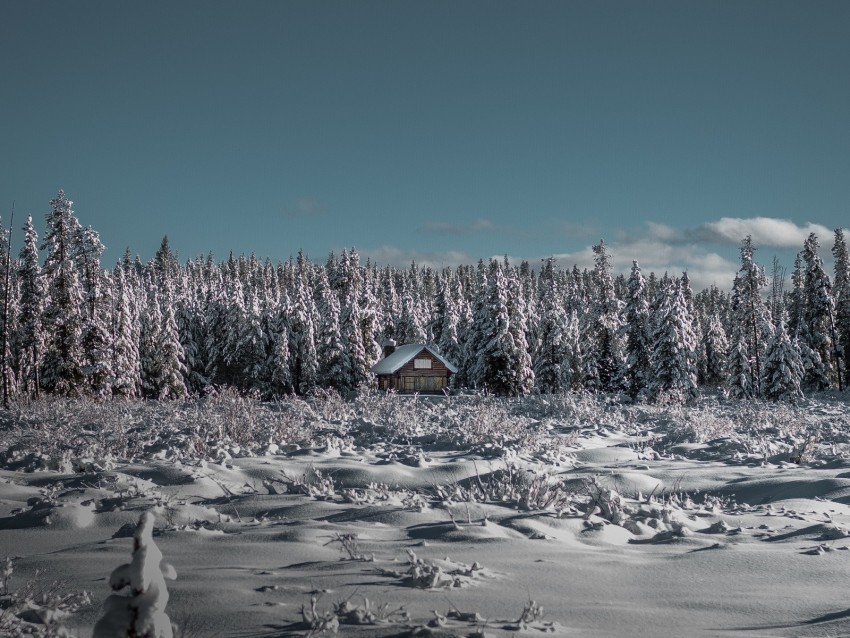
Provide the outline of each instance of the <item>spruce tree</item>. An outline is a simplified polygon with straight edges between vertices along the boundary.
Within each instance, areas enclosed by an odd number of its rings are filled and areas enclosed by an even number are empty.
[[[128,398],[137,398],[140,394],[141,388],[138,321],[134,311],[134,289],[127,281],[124,268],[119,264],[113,271],[114,290],[113,301],[111,350],[113,376],[112,385],[113,393],[117,396]]]
[[[17,339],[20,351],[20,375],[22,390],[29,397],[39,396],[41,362],[44,350],[45,336],[42,325],[45,291],[42,279],[38,251],[38,237],[29,216],[24,226],[24,243],[20,251],[17,272],[20,293],[19,308],[20,319]]]
[[[762,383],[764,397],[773,401],[786,400],[793,402],[802,397],[801,384],[804,372],[803,365],[799,351],[788,335],[784,318],[780,316],[779,320],[775,325],[773,335],[768,343],[765,353],[765,360]]]
[[[515,350],[513,354],[516,382],[515,395],[527,395],[533,390],[535,378],[528,340],[530,331],[525,298],[515,269],[510,269],[508,281],[508,294],[509,330],[513,340]]]
[[[652,377],[648,387],[649,394],[657,403],[685,403],[695,399],[697,392],[697,381],[695,355],[696,340],[682,282],[671,282],[666,285],[657,321],[657,326],[653,341],[651,362]]]
[[[700,346],[702,354],[698,368],[700,383],[709,386],[718,386],[723,383],[726,375],[727,361],[727,354],[729,350],[729,342],[724,328],[717,312],[712,310],[707,317]]]
[[[312,291],[308,283],[306,270],[302,269],[298,273],[296,279],[296,293],[290,327],[290,334],[291,344],[289,349],[291,365],[293,386],[299,394],[307,394],[316,387],[318,380],[318,363],[316,351],[315,336],[316,331],[314,318],[316,313]]]
[[[822,366],[810,369],[807,378],[807,386],[820,390],[829,388],[836,380],[841,387],[843,381],[839,376],[835,321],[835,306],[829,278],[823,267],[823,263],[818,253],[819,245],[815,234],[811,233],[804,244],[801,255],[805,265],[803,281],[803,312],[800,330],[801,339],[808,347],[819,355]]]
[[[595,267],[591,278],[596,291],[590,319],[591,332],[589,336],[594,340],[594,346],[587,354],[587,370],[588,378],[593,384],[598,381],[599,389],[607,391],[616,389],[619,373],[623,364],[623,346],[620,334],[621,321],[620,314],[620,304],[615,295],[610,260],[604,240],[592,248],[595,254]]]
[[[317,294],[320,320],[316,337],[316,353],[318,361],[318,381],[321,386],[340,390],[348,387],[349,383],[343,361],[344,349],[339,323],[340,317],[340,307],[337,294],[328,284],[326,276],[321,271],[317,278]]]
[[[268,378],[267,394],[271,397],[280,397],[291,394],[293,390],[292,372],[291,368],[292,364],[290,352],[290,338],[288,318],[289,314],[289,299],[285,296],[280,302],[278,307],[272,316],[270,334],[270,351],[267,358],[267,364],[269,369]]]
[[[84,297],[81,342],[84,364],[82,370],[88,392],[97,398],[106,398],[112,394],[113,369],[112,365],[111,298],[113,292],[111,282],[100,268],[100,257],[104,250],[97,232],[90,227],[78,227],[73,239],[75,260],[79,266]]]
[[[549,277],[541,282],[544,291],[540,303],[540,317],[538,329],[538,339],[534,360],[535,386],[539,392],[553,394],[569,391],[571,381],[568,360],[570,353],[567,339],[568,321],[567,314],[557,281],[554,277]]]
[[[528,393],[533,385],[533,377],[523,332],[521,311],[511,307],[510,294],[512,287],[505,275],[498,261],[491,261],[488,272],[488,284],[486,298],[482,312],[483,324],[479,327],[478,350],[474,372],[474,378],[477,385],[496,395],[515,396]],[[514,326],[510,325],[513,312]]]
[[[727,357],[728,381],[733,396],[761,397],[761,382],[765,344],[774,330],[761,291],[767,284],[767,279],[762,268],[753,261],[754,248],[751,237],[747,236],[743,241],[741,247],[741,266],[734,280],[731,313],[732,331],[730,335],[730,352]]]
[[[41,249],[47,252],[42,272],[47,285],[47,297],[42,318],[45,333],[48,337],[45,344],[45,352],[42,362],[41,379],[43,387],[49,391],[60,395],[73,396],[80,394],[83,383],[83,356],[81,340],[83,325],[82,311],[83,295],[79,280],[77,265],[73,258],[73,239],[79,225],[72,209],[72,204],[61,190],[50,203],[52,211],[46,215],[47,229]]]
[[[625,363],[621,376],[625,390],[633,400],[637,398],[647,386],[650,375],[651,364],[650,357],[652,341],[649,322],[649,307],[646,296],[646,282],[636,259],[633,263],[631,273],[626,285],[628,296],[624,312],[625,322],[621,330],[625,337]]]
[[[186,397],[188,393],[185,384],[184,377],[186,372],[184,354],[180,342],[174,310],[174,294],[171,281],[166,278],[163,293],[159,300],[162,305],[161,311],[162,323],[156,348],[160,363],[157,398],[162,399],[181,399]]]
[[[396,323],[395,330],[396,339],[399,345],[414,343],[424,343],[426,340],[426,334],[423,326],[420,320],[420,315],[416,308],[415,296],[407,290],[402,296],[400,301],[401,313]]]
[[[158,348],[161,341],[160,333],[162,329],[163,320],[158,287],[150,280],[150,273],[146,273],[145,279],[146,299],[140,318],[140,341],[139,348],[142,392],[144,397],[154,399],[158,398],[162,382],[162,364]]]
[[[835,274],[834,283],[835,319],[837,338],[840,354],[842,382],[845,387],[850,383],[850,325],[850,254],[845,239],[843,230],[839,228],[834,231],[835,237],[832,251],[835,261],[834,270]]]

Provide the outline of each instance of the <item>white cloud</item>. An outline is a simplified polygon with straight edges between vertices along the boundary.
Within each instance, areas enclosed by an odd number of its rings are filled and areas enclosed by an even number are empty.
[[[436,252],[409,250],[404,250],[394,246],[384,245],[380,247],[360,251],[361,261],[368,259],[379,265],[389,265],[401,268],[406,268],[413,262],[420,266],[438,269],[444,267],[455,267],[459,265],[477,263],[478,258],[461,251],[452,251]]]
[[[628,275],[631,269],[633,260],[637,260],[645,276],[652,272],[660,276],[666,272],[673,276],[679,276],[683,271],[687,271],[694,291],[699,291],[714,284],[723,289],[729,289],[739,265],[695,243],[670,243],[655,237],[651,231],[645,236],[617,241],[606,245],[614,272]],[[592,247],[588,246],[578,251],[555,255],[563,268],[571,268],[575,265],[582,269],[594,267],[594,256]]]
[[[736,251],[730,247],[738,244],[748,234],[752,236],[756,247],[772,247],[782,253],[791,248],[799,250],[810,233],[815,231],[822,243],[821,255],[830,268],[830,257],[826,245],[831,242],[832,231],[819,224],[798,225],[791,221],[765,217],[745,218],[725,217],[698,227],[680,230],[663,223],[647,222],[642,233],[632,234],[611,230],[605,237],[614,273],[629,275],[633,259],[638,261],[645,276],[654,271],[659,277],[665,273],[677,276],[687,271],[695,292],[715,285],[724,290],[730,289],[739,265]],[[384,246],[363,253],[377,263],[406,267],[413,261],[422,266],[441,267],[477,263],[479,257],[460,251],[433,252],[405,250],[392,246]],[[592,246],[588,244],[581,249],[554,255],[563,269],[570,269],[576,264],[580,269],[595,267]],[[474,225],[459,225],[447,224],[430,227],[431,232],[468,234]],[[510,262],[519,264],[524,259],[539,269],[541,260],[552,255],[511,255]],[[489,230],[493,225],[481,224],[481,230]],[[594,235],[592,240],[595,244],[598,238]],[[492,257],[501,260],[502,255]]]
[[[804,242],[810,233],[815,233],[822,240],[832,236],[832,230],[820,224],[808,223],[801,226],[789,220],[767,217],[738,218],[730,217],[724,217],[717,221],[705,224],[691,231],[687,231],[687,235],[703,240],[724,243],[739,244],[744,237],[750,234],[756,246],[786,247],[801,248]]]

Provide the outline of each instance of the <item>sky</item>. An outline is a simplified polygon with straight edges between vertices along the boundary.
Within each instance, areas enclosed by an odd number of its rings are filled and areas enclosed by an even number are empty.
[[[105,266],[117,260],[127,247],[147,260],[165,235],[182,260],[211,253],[224,260],[231,251],[284,260],[302,250],[316,262],[347,247],[380,264],[451,266],[504,255],[536,264],[553,255],[565,265],[592,265],[590,246],[604,238],[617,270],[626,270],[636,258],[645,271],[688,271],[695,287],[731,285],[741,238],[752,233],[764,265],[777,254],[789,269],[808,232],[817,232],[828,264],[833,228],[850,225],[850,2],[718,1],[427,1],[122,2],[6,0],[0,6],[0,211],[5,224],[14,201],[17,227],[30,214],[41,232],[51,197],[64,188],[82,224],[97,228],[106,247]]]

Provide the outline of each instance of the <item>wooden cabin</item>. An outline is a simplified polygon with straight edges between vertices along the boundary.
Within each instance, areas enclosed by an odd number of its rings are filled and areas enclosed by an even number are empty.
[[[436,347],[429,344],[408,344],[396,347],[393,343],[384,347],[384,358],[372,367],[372,371],[377,377],[378,389],[393,390],[403,393],[442,393],[448,386],[451,375],[457,373],[458,369],[450,362],[440,355]]]

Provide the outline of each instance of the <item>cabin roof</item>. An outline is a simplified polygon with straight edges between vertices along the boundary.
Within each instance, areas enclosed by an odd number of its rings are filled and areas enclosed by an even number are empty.
[[[438,352],[435,347],[429,344],[407,344],[397,347],[393,353],[379,361],[371,369],[374,374],[394,374],[412,359],[425,350],[442,362],[450,372],[457,373],[458,369]]]

